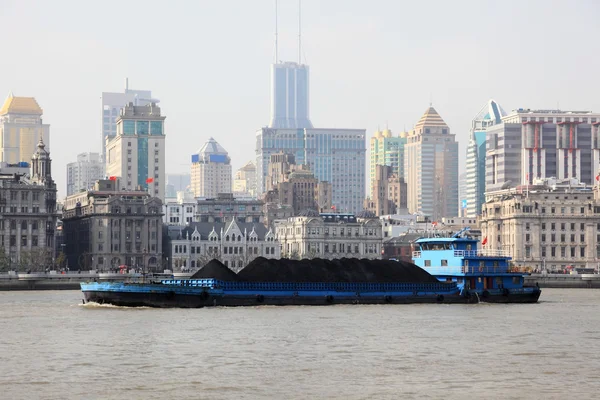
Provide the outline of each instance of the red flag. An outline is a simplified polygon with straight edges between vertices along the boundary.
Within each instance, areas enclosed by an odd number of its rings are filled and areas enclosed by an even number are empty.
[[[482,245],[486,245],[487,243],[487,236],[483,239],[482,244]]]
[[[110,175],[109,180],[114,181],[118,180],[117,179],[117,177],[115,176],[111,176]]]
[[[154,180],[154,178],[147,178],[146,181],[146,183],[152,183]]]
[[[596,181],[600,181],[600,173],[599,175],[596,175],[595,179],[596,177]]]
[[[335,210],[336,208],[336,206],[334,205],[330,207],[332,208],[330,209]]]

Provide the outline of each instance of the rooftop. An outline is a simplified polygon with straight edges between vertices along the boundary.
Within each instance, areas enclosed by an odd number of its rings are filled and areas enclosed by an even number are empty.
[[[430,106],[423,115],[420,119],[415,126],[415,130],[422,128],[426,126],[439,126],[448,127],[445,122],[434,108]]]
[[[0,115],[13,114],[43,115],[43,111],[37,102],[34,97],[15,97],[11,92],[9,94],[0,110]]]

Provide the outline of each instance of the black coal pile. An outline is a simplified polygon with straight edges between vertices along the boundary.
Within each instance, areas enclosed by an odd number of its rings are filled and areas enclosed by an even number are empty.
[[[374,260],[350,258],[344,258],[333,260],[318,259],[320,258],[297,260],[283,259],[277,260],[258,257],[236,274],[241,281],[262,282],[374,282],[433,283],[438,282],[437,279],[419,267],[411,263],[385,260]]]
[[[189,279],[204,279],[211,278],[224,281],[239,281],[240,279],[236,273],[231,270],[217,259],[213,259],[206,264]]]

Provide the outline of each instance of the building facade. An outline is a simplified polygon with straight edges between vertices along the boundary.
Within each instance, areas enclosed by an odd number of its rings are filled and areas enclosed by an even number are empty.
[[[271,117],[269,128],[303,129],[313,127],[309,117],[309,66],[292,62],[280,62],[271,66]]]
[[[191,158],[192,163],[191,168],[191,190],[195,197],[201,197],[214,198],[220,193],[232,193],[232,172],[231,161],[226,150],[211,137]]]
[[[501,123],[486,129],[487,146],[486,169],[486,192],[495,191],[526,184],[538,179],[556,178],[560,180],[574,178],[585,184],[592,185],[596,183],[596,177],[600,171],[600,114],[586,111],[536,110],[518,109],[503,117]]]
[[[107,271],[117,269],[122,265],[146,270],[163,271],[162,246],[162,203],[160,199],[152,196],[146,191],[120,190],[118,181],[99,180],[93,190],[74,194],[66,198],[63,211],[63,229],[66,247],[65,249],[70,269]]]
[[[9,164],[29,163],[33,154],[37,151],[37,144],[41,137],[45,146],[45,151],[50,151],[50,138],[49,133],[50,125],[43,123],[42,118],[43,112],[36,100],[32,97],[17,97],[10,93],[6,99],[0,111],[0,162],[5,162]]]
[[[165,138],[164,121],[166,117],[161,115],[161,109],[154,103],[143,106],[136,106],[130,103],[122,109],[117,121],[117,133],[115,137],[106,139],[106,174],[110,177],[119,177],[123,189],[131,190],[145,190],[152,196],[164,200],[165,196]]]
[[[41,138],[31,160],[30,172],[28,177],[17,174],[0,169],[0,268],[7,270],[42,270],[52,266],[54,262],[55,232],[58,215],[56,208],[56,186],[52,178],[51,161],[49,154]]]
[[[136,106],[144,106],[153,103],[157,104],[160,101],[152,98],[150,90],[137,90],[129,89],[128,80],[126,77],[125,82],[125,89],[123,93],[113,92],[102,92],[102,131],[101,151],[102,159],[105,159],[106,144],[107,138],[112,139],[117,135],[117,119],[119,118],[122,108],[131,103]]]
[[[101,180],[104,176],[104,164],[100,154],[87,152],[88,153],[81,153],[77,155],[77,162],[67,163],[67,195],[71,195],[83,190],[86,191],[92,189],[96,181]]]
[[[190,224],[190,226],[183,228],[177,238],[171,241],[172,267],[174,271],[200,268],[213,259],[217,259],[236,272],[240,270],[257,257],[280,259],[280,247],[274,233],[264,225],[259,223],[244,223],[231,221],[226,223],[209,223],[203,222]]]
[[[371,198],[375,197],[373,190],[374,181],[376,180],[376,166],[381,165],[390,166],[393,173],[400,177],[404,177],[404,146],[407,140],[406,138],[407,134],[403,132],[398,136],[394,136],[390,130],[386,128],[384,131],[376,131],[370,140],[370,166]]]
[[[408,209],[410,213],[417,213],[431,217],[435,220],[439,220],[444,216],[454,216],[458,214],[458,144],[455,139],[455,135],[450,133],[450,129],[433,107],[429,108],[408,135],[405,147],[405,179],[407,184],[408,198],[407,196]]]
[[[600,257],[600,199],[597,185],[594,189],[584,184],[580,184],[574,179],[558,181],[551,180],[536,180],[533,185],[523,185],[513,188],[487,193],[480,220],[481,234],[485,249],[496,250],[510,256],[514,265],[535,270],[557,271],[564,270],[569,266],[576,268],[597,268]]]
[[[485,200],[485,181],[486,139],[486,129],[501,122],[502,117],[506,116],[505,112],[495,100],[489,100],[472,121],[469,141],[467,149],[466,160],[466,189],[465,196],[460,198],[461,202],[465,201],[465,207],[461,207],[465,216],[474,217],[481,213],[481,206]]]
[[[221,223],[226,223],[231,221],[235,221],[241,223],[264,223],[263,202],[256,199],[235,199],[232,193],[226,194],[221,193],[215,198],[197,199],[196,213],[194,216],[194,222]]]
[[[275,221],[276,233],[281,246],[282,257],[303,259],[304,258],[315,258],[334,259],[346,257],[355,258],[380,259],[382,248],[382,226],[380,220],[371,215],[360,214],[328,213],[320,214],[314,211],[307,211],[298,216],[283,220]]]
[[[256,155],[258,193],[265,193],[271,155],[280,153],[293,154],[296,164],[306,164],[318,180],[332,183],[332,204],[339,211],[357,212],[361,210],[365,193],[365,130],[359,129],[308,129],[300,130],[263,128],[257,132],[257,144]]]
[[[233,192],[237,194],[245,194],[251,197],[257,197],[256,182],[256,165],[254,161],[250,161],[242,167],[236,171],[233,183]]]

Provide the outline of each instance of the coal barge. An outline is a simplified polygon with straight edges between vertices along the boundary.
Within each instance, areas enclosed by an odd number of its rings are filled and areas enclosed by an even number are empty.
[[[193,308],[216,306],[298,305],[371,304],[452,303],[477,303],[477,297],[464,295],[455,282],[440,282],[426,271],[411,263],[382,260],[371,260],[344,258],[335,260],[313,259],[309,260],[267,259],[258,257],[236,274],[217,260],[212,260],[189,279],[181,280],[169,279],[146,283],[120,283],[98,282],[82,283],[81,287],[85,301],[122,306],[170,307]]]

